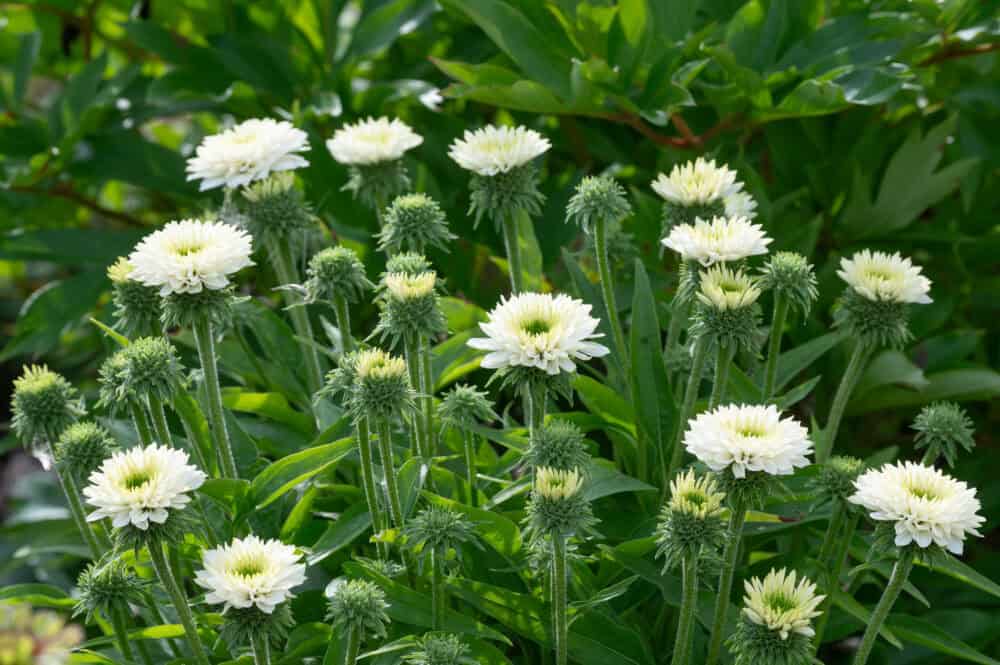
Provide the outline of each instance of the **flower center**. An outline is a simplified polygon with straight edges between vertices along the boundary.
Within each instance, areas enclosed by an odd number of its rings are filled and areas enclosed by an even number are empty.
[[[745,426],[737,428],[737,433],[741,436],[749,438],[759,438],[765,436],[766,433],[763,428],[756,426]]]
[[[264,571],[264,568],[259,561],[248,560],[239,562],[237,566],[231,571],[236,575],[246,578],[254,577],[260,574]]]
[[[704,505],[707,501],[707,497],[703,494],[699,492],[688,492],[681,497],[686,501],[696,506],[700,506]]]
[[[129,490],[134,490],[146,485],[152,478],[152,474],[145,471],[137,471],[127,476],[124,481],[125,488]]]
[[[543,334],[549,332],[551,328],[550,323],[542,319],[532,319],[522,323],[521,327],[523,331],[532,336]]]
[[[873,280],[886,282],[892,280],[893,276],[888,272],[884,270],[868,268],[865,272],[866,277]]]
[[[196,243],[185,245],[180,245],[174,248],[175,253],[181,256],[186,256],[197,253],[204,249],[204,244]]]
[[[928,500],[934,500],[938,499],[937,494],[929,488],[912,486],[907,488],[910,494],[918,498]]]
[[[778,592],[769,595],[765,597],[765,604],[771,609],[780,612],[786,612],[794,609],[798,606],[794,601],[783,593]]]

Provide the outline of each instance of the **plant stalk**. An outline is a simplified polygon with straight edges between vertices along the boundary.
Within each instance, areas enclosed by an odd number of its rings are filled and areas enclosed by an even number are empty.
[[[721,403],[725,396],[727,381],[728,383],[729,366],[732,360],[735,350],[725,343],[719,341],[717,345],[717,352],[715,370],[713,381],[712,391],[709,404],[709,409],[713,409]]]
[[[360,649],[360,635],[359,628],[355,627],[351,627],[348,631],[347,640],[347,644],[345,650],[344,665],[355,665]]]
[[[362,417],[356,424],[356,431],[362,475],[363,488],[371,519],[373,532],[377,534],[384,528],[383,517],[379,508],[377,486],[374,469],[368,419]],[[377,548],[380,558],[384,557],[384,548],[380,542]]]
[[[341,334],[342,347],[345,354],[353,351],[355,346],[351,331],[350,316],[348,304],[346,298],[342,295],[338,294],[334,296],[333,302],[338,328]]]
[[[772,398],[776,382],[778,360],[780,355],[781,341],[790,303],[786,295],[776,292],[774,296],[772,323],[768,343],[768,352],[764,372],[763,401],[767,402]]]
[[[739,502],[733,503],[729,520],[728,536],[723,555],[723,567],[719,578],[718,593],[713,618],[713,622],[705,665],[715,665],[720,657],[729,606],[732,587],[743,528],[746,516],[746,506]]]
[[[832,451],[843,415],[850,397],[864,369],[872,350],[859,340],[855,345],[848,365],[843,375],[832,404],[826,426],[823,431],[823,435],[817,443],[815,458],[817,463],[822,463],[828,460]]]
[[[211,665],[197,630],[195,621],[186,597],[178,584],[164,555],[162,543],[154,540],[147,544],[151,562],[156,573],[171,599],[187,637],[195,660],[200,665]]]
[[[517,219],[512,215],[505,215],[502,224],[502,229],[508,262],[508,266],[511,283],[511,294],[517,294],[523,291],[523,280],[522,263],[518,238]]]
[[[555,645],[556,665],[566,665],[568,661],[568,620],[567,613],[568,607],[566,538],[560,534],[552,534],[553,553],[552,562],[552,583],[553,629]]]
[[[670,479],[679,467],[683,459],[684,450],[682,445],[684,432],[688,421],[692,417],[705,365],[708,355],[708,338],[703,335],[697,338],[694,345],[691,371],[689,375],[680,412],[678,416],[671,453],[670,464],[666,476],[663,480],[664,491],[666,491]]]
[[[607,242],[607,221],[602,217],[595,221],[593,228],[596,257],[603,298],[616,348],[622,369],[625,374],[625,383],[628,383],[630,361],[626,342],[618,312],[611,272],[609,264]]]
[[[891,576],[879,602],[872,613],[860,645],[854,658],[853,665],[865,665],[873,648],[883,624],[891,609],[900,594],[912,568],[915,557],[911,551],[903,551],[894,566]]]
[[[840,582],[841,573],[846,562],[848,551],[860,518],[860,513],[855,513],[846,518],[843,533],[832,549],[831,560],[819,559],[821,566],[829,566],[829,586],[826,592],[826,597],[818,609],[822,613],[817,619],[815,627],[815,634],[813,639],[814,653],[819,651],[830,618],[831,608],[833,601],[833,594]]]
[[[434,426],[434,401],[433,397],[435,390],[431,350],[431,341],[427,339],[422,342],[420,355],[421,377],[420,389],[422,393],[420,400],[422,408],[428,457],[432,457],[437,453],[436,434]]]
[[[475,460],[476,456],[475,443],[475,435],[471,432],[463,429],[462,432],[467,486],[469,490],[469,503],[474,508],[478,507],[478,493],[476,485],[476,467]]]
[[[73,475],[60,467],[56,460],[51,436],[46,436],[48,453],[52,461],[52,468],[55,473],[67,502],[72,518],[76,525],[84,542],[91,554],[92,559],[99,559],[103,553],[103,549],[97,535],[86,520],[86,512],[81,497],[80,492]]]
[[[682,599],[671,665],[688,665],[690,659],[691,643],[695,616],[697,612],[698,596],[698,584],[697,557],[690,556],[684,559],[682,566]]]
[[[295,333],[301,338],[300,345],[305,361],[309,393],[317,391],[323,385],[323,373],[307,309],[297,305],[297,297],[292,291],[282,291]],[[290,243],[286,240],[272,242],[268,249],[277,278],[282,285],[297,284],[300,280]]]
[[[432,628],[436,631],[442,630],[446,606],[446,591],[444,586],[443,567],[444,551],[439,551],[437,547],[432,547],[430,551],[430,560],[432,572]]]
[[[382,460],[383,472],[389,501],[390,515],[395,526],[400,529],[403,527],[403,514],[393,460],[391,441],[391,428],[387,419],[380,419],[377,425],[380,455]]]
[[[271,665],[271,661],[269,637],[264,634],[257,634],[252,637],[252,648],[255,665]]]
[[[416,392],[421,390],[422,382],[420,344],[419,338],[413,335],[406,335],[404,339],[404,353],[408,371],[410,384]],[[419,457],[429,460],[430,454],[427,437],[426,422],[422,410],[418,408],[412,414],[414,436],[416,440],[416,451]]]
[[[147,417],[140,404],[135,401],[130,399],[128,405],[131,417],[140,442],[143,447],[149,446],[153,441],[152,431]]]
[[[210,320],[204,319],[193,325],[193,331],[204,375],[208,406],[208,416],[209,428],[220,459],[220,468],[224,477],[235,479],[239,477],[235,459],[229,438],[224,413],[216,357],[213,328]]]
[[[133,659],[133,653],[129,642],[126,617],[123,606],[124,602],[116,602],[109,612],[115,638],[117,648],[125,660],[130,661]]]

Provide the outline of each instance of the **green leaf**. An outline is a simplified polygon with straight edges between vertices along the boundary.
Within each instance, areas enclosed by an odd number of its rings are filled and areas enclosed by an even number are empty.
[[[292,409],[283,395],[276,393],[258,393],[246,392],[237,388],[227,388],[223,390],[224,406],[233,411],[250,413],[285,424],[307,436],[313,436],[315,432],[314,421],[310,416]]]
[[[918,367],[901,351],[892,349],[883,351],[872,359],[858,383],[852,395],[852,401],[857,400],[861,401],[863,397],[871,391],[893,385],[901,386],[914,390],[920,390],[927,387],[928,382],[922,370]]]
[[[0,588],[0,601],[11,601],[27,603],[40,607],[47,607],[61,609],[69,609],[74,607],[76,601],[68,596],[64,591],[52,585],[37,583],[28,583],[24,584],[17,584]]]
[[[573,380],[573,386],[590,412],[601,417],[609,424],[632,436],[635,436],[635,426],[632,420],[633,416],[631,405],[612,389],[586,376],[578,374]]]
[[[307,562],[310,566],[315,565],[327,557],[348,546],[371,527],[371,518],[366,504],[360,503],[352,506],[342,513],[326,530],[311,548],[311,551],[307,558]]]
[[[39,54],[41,43],[41,32],[32,32],[20,35],[18,50],[13,69],[14,73],[13,81],[12,100],[16,108],[20,107],[24,99],[31,73]]]
[[[358,23],[353,32],[348,52],[351,57],[362,56],[376,52],[388,46],[404,33],[400,31],[405,25],[409,31],[414,29],[434,11],[435,3],[431,0],[395,0],[383,4],[373,11],[367,12]]]
[[[872,394],[863,402],[851,403],[848,409],[849,414],[861,414],[885,409],[920,406],[940,400],[965,401],[990,400],[1000,396],[1000,373],[988,368],[969,368],[944,371],[926,375],[927,384],[922,390],[913,390],[897,387],[886,387]]]
[[[316,446],[288,456],[271,464],[255,477],[251,483],[250,492],[250,501],[259,510],[271,504],[299,484],[306,481],[336,464],[354,450],[355,444],[353,437],[348,437],[331,444]]]
[[[900,638],[907,642],[919,645],[950,656],[970,662],[979,663],[983,665],[1000,665],[1000,661],[991,658],[952,636],[931,622],[916,617],[900,614],[890,614],[886,622]]]
[[[592,501],[614,494],[632,492],[643,492],[657,489],[656,488],[640,480],[624,474],[615,469],[612,463],[602,460],[595,460],[590,469],[590,475],[584,487],[584,493],[588,500]]]
[[[943,553],[941,557],[936,557],[929,567],[936,572],[943,574],[996,597],[1000,599],[1000,586],[960,560],[947,553]],[[916,565],[926,565],[923,561],[918,561]]]
[[[649,11],[646,0],[618,0],[618,16],[626,39],[633,47],[640,44],[645,34],[649,17]]]
[[[871,620],[871,612],[865,607],[850,595],[846,593],[838,587],[832,588],[833,603],[847,613],[853,617],[863,626],[867,626]],[[886,624],[883,624],[879,632],[880,636],[897,649],[901,649],[903,645]]]
[[[779,357],[777,366],[776,389],[781,390],[800,373],[841,342],[845,337],[844,333],[838,331],[822,335],[783,353]],[[758,376],[758,381],[762,378]]]

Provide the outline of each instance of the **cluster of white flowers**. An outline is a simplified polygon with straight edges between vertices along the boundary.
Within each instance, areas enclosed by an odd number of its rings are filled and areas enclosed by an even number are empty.
[[[725,405],[699,415],[688,422],[688,429],[684,436],[684,445],[688,451],[714,471],[719,472],[729,469],[735,478],[744,478],[747,472],[765,472],[772,475],[791,475],[797,467],[809,466],[808,456],[812,451],[812,444],[804,427],[791,418],[783,418],[774,405]]]
[[[86,501],[97,509],[87,517],[89,522],[111,517],[112,527],[119,528],[130,524],[141,530],[148,530],[150,523],[163,524],[169,516],[169,511],[184,508],[191,500],[189,494],[204,483],[207,474],[189,464],[187,452],[154,444],[144,448],[140,447],[114,453],[89,477],[89,485],[82,490]]]
[[[849,259],[842,258],[838,276],[859,294],[872,301],[884,301],[926,304],[932,302],[928,294],[931,286],[930,280],[921,274],[921,268],[913,264],[910,259],[901,257],[898,252],[891,255],[882,252],[862,250]]]
[[[381,117],[374,119],[370,117],[352,124],[348,124],[336,131],[333,137],[326,142],[326,147],[335,160],[346,165],[371,165],[398,160],[409,150],[422,144],[423,138],[408,125],[400,120]]]
[[[609,354],[608,348],[591,340],[604,336],[596,331],[599,321],[590,315],[591,306],[563,294],[556,296],[538,293],[525,293],[502,299],[490,313],[488,321],[479,325],[486,337],[469,339],[468,346],[488,352],[481,362],[483,367],[493,369],[521,366],[537,368],[551,375],[576,371],[575,361],[585,361]]]
[[[206,137],[196,150],[196,155],[187,161],[188,180],[201,180],[200,189],[205,190],[223,186],[227,188],[238,188],[255,181],[264,179],[273,173],[292,170],[308,166],[309,162],[299,154],[309,149],[307,134],[287,122],[267,118],[248,120],[220,133]]]
[[[300,562],[300,556],[294,547],[275,540],[263,540],[254,535],[241,539],[234,539],[230,544],[203,552],[203,569],[198,572],[194,581],[209,592],[205,596],[206,602],[212,604],[224,604],[223,612],[231,608],[244,609],[254,607],[267,614],[273,613],[274,609],[292,596],[291,590],[305,581],[305,565]]]
[[[229,275],[251,265],[252,239],[246,232],[227,224],[189,219],[170,223],[142,239],[127,259],[133,268],[128,278],[149,286],[159,287],[161,296],[177,293],[200,293],[203,289],[220,290],[229,284]]]
[[[715,161],[698,157],[696,161],[674,166],[669,175],[662,173],[652,183],[652,189],[665,200],[684,207],[709,204],[720,201],[724,204],[726,217],[746,217],[751,219],[755,216],[756,202],[743,190],[744,184],[737,179],[737,173],[724,165],[716,165]]]
[[[463,168],[483,176],[494,176],[524,165],[547,151],[551,146],[550,142],[536,131],[521,127],[498,127],[490,125],[475,131],[466,131],[461,140],[456,140],[452,145],[449,152],[450,157]]]
[[[810,621],[822,613],[817,609],[826,596],[816,594],[816,585],[804,576],[798,579],[795,572],[782,569],[771,571],[764,579],[754,578],[745,582],[744,613],[753,623],[763,626],[778,633],[782,639],[788,639],[790,634],[795,633],[811,638],[815,634]]]
[[[935,468],[912,462],[885,465],[862,474],[855,482],[856,493],[849,498],[850,502],[863,506],[873,520],[895,523],[895,545],[902,547],[915,543],[923,549],[934,543],[956,554],[962,554],[966,536],[970,534],[979,536],[978,528],[986,521],[978,512],[982,507],[974,489]]]
[[[662,244],[680,255],[683,260],[697,261],[705,267],[721,261],[729,262],[742,260],[751,256],[766,254],[772,239],[768,237],[760,225],[754,224],[746,217],[716,218],[711,221],[697,219],[694,224],[681,224],[673,227],[667,237],[662,240]]]

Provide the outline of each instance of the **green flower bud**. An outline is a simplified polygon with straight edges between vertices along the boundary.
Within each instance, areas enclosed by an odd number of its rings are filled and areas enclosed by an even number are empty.
[[[582,490],[583,476],[576,470],[557,470],[543,467],[536,470],[533,490],[527,506],[528,531],[541,535],[569,536],[591,527],[596,521],[592,514],[590,505]]]
[[[92,422],[84,421],[72,424],[64,430],[55,445],[55,461],[78,479],[86,479],[108,457],[117,449],[117,445],[106,429]]]
[[[460,555],[459,547],[464,543],[473,541],[475,537],[475,528],[472,522],[462,514],[446,508],[432,504],[407,521],[402,532],[407,539],[407,546],[413,549],[418,549],[426,556],[433,550],[442,555],[453,549]]]
[[[390,419],[396,416],[404,416],[412,412],[415,407],[415,393],[409,382],[409,377],[406,363],[403,359],[389,354],[378,349],[359,351],[355,364],[357,379],[350,402],[352,410],[356,418],[367,416],[376,421]]]
[[[366,292],[375,288],[374,284],[366,278],[364,266],[354,251],[348,247],[337,246],[321,250],[312,257],[307,268],[307,279],[305,286],[308,302],[315,302],[320,300],[331,301],[338,295],[343,296],[348,302],[355,303],[360,301]]]
[[[294,173],[290,171],[283,171],[271,175],[266,179],[251,184],[243,189],[242,194],[247,203],[245,225],[256,240],[268,246],[276,242],[280,243],[297,240],[305,233],[315,228],[316,222],[313,212],[299,190],[294,187]]]
[[[162,302],[158,288],[145,285],[129,278],[133,268],[125,257],[120,257],[107,271],[113,290],[114,315],[117,320],[117,325],[128,338],[145,335],[153,335],[162,331]]]
[[[351,192],[359,200],[367,206],[373,209],[378,205],[380,200],[385,201],[391,200],[410,189],[411,182],[402,159],[397,159],[368,164],[355,164],[349,166],[349,179],[342,189]]]
[[[496,227],[500,227],[504,220],[523,212],[531,216],[539,215],[546,197],[537,188],[537,167],[531,163],[527,163],[491,176],[473,174],[470,181],[470,201],[469,214],[474,215],[474,223],[476,227],[484,216],[492,219]]]
[[[74,616],[85,614],[87,622],[91,622],[96,613],[100,613],[108,617],[116,607],[129,603],[140,604],[144,602],[143,594],[149,583],[141,579],[123,559],[116,557],[106,558],[88,565],[80,575],[77,582],[80,595],[75,607]]]
[[[722,502],[726,495],[717,491],[717,485],[713,477],[709,475],[698,478],[692,469],[678,476],[670,483],[671,497],[662,510],[657,530],[657,557],[665,557],[664,572],[680,564],[684,559],[713,557],[724,544],[727,531],[727,526],[723,516]]]
[[[902,348],[912,337],[908,324],[908,303],[891,300],[872,300],[858,293],[849,286],[841,297],[835,319],[835,326],[844,330],[859,343],[871,348],[883,347]]]
[[[130,392],[125,380],[127,370],[126,366],[127,360],[123,350],[119,350],[104,360],[99,369],[98,375],[99,393],[98,407],[108,410],[112,415],[127,407],[129,400],[135,400],[135,395]]]
[[[164,337],[148,337],[139,339],[117,352],[123,356],[122,367],[119,376],[122,382],[120,391],[124,395],[135,395],[141,397],[151,395],[163,400],[169,400],[184,380],[182,367],[176,351],[172,344]]]
[[[803,255],[793,252],[778,252],[773,254],[760,270],[759,286],[763,289],[769,289],[786,298],[791,305],[804,315],[808,315],[811,305],[818,297],[814,268]]]
[[[379,234],[378,249],[394,253],[406,250],[421,252],[427,247],[436,247],[447,252],[449,243],[458,237],[449,231],[444,211],[435,200],[422,193],[412,193],[397,197],[385,211],[382,230]]]
[[[757,302],[761,291],[752,279],[740,270],[733,271],[721,264],[701,273],[699,288],[697,295],[698,305],[695,311],[691,332],[693,336],[708,335],[711,342],[742,350],[755,350],[759,339],[760,308]]]
[[[385,594],[377,585],[369,581],[357,580],[344,581],[338,579],[331,587],[327,618],[332,623],[334,628],[347,631],[358,630],[362,640],[368,637],[385,637],[389,620],[386,610],[389,606],[385,599]]]
[[[494,409],[493,405],[486,392],[477,390],[474,386],[459,384],[444,395],[438,407],[437,412],[443,427],[452,427],[458,429],[466,429],[475,424],[482,422],[490,422],[499,418]]]
[[[973,422],[959,405],[951,402],[937,402],[923,408],[911,426],[916,431],[915,446],[917,450],[927,449],[925,455],[931,465],[942,456],[950,468],[955,466],[959,449],[971,452],[975,446]]]
[[[324,384],[315,395],[315,400],[328,399],[348,410],[351,410],[351,403],[357,380],[356,364],[360,352],[356,351],[341,357],[339,366],[328,372]]]
[[[847,500],[855,491],[854,483],[857,478],[865,469],[864,461],[853,457],[841,456],[834,456],[820,466],[818,475],[814,481],[814,487],[822,497],[841,502],[845,505],[852,506],[854,504],[846,504]]]
[[[441,633],[429,633],[419,639],[417,649],[403,656],[403,661],[415,665],[477,665],[478,661],[471,657],[469,647],[456,635]]]
[[[590,468],[591,458],[586,445],[585,435],[581,429],[569,421],[553,418],[538,428],[524,456],[525,463],[532,468],[548,467],[554,469],[567,471],[578,469],[585,473]]]
[[[67,380],[44,365],[27,365],[19,378],[14,381],[14,391],[12,401],[12,427],[16,435],[27,447],[33,447],[42,440],[52,441],[60,432],[85,413],[82,400],[75,389]]]
[[[567,206],[567,221],[575,221],[586,233],[591,234],[595,221],[602,220],[609,223],[615,223],[631,214],[631,207],[623,187],[611,176],[588,176],[581,180]]]
[[[386,270],[383,274],[383,278],[387,275],[395,273],[404,273],[410,275],[415,275],[428,272],[432,270],[432,266],[423,254],[416,252],[401,252],[388,258],[386,265]]]

